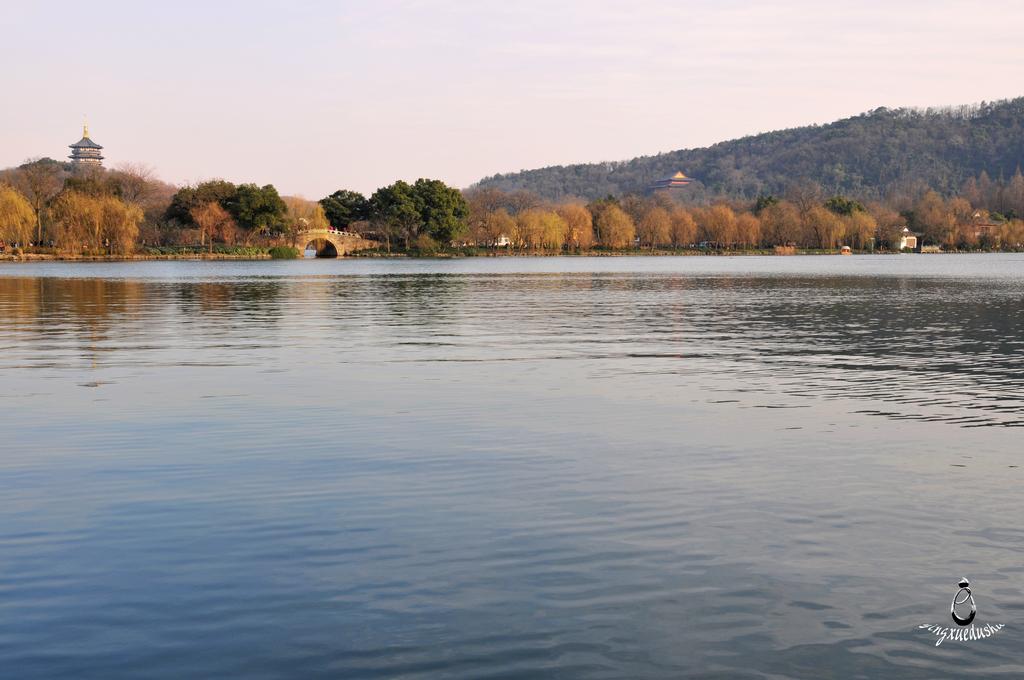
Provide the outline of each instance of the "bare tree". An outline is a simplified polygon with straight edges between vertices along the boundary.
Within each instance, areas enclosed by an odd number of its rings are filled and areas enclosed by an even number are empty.
[[[492,214],[488,222],[488,235],[490,243],[493,245],[503,244],[508,245],[512,244],[517,234],[517,229],[516,220],[503,207]]]
[[[805,214],[813,208],[821,205],[824,199],[824,193],[822,187],[815,182],[807,179],[801,179],[791,184],[786,191],[786,199],[795,205],[801,214]]]
[[[212,253],[214,237],[219,235],[223,238],[226,234],[234,234],[234,221],[229,213],[215,201],[211,201],[192,208],[190,214],[200,230],[201,238],[201,245],[205,245],[208,239],[209,252]]]
[[[958,231],[956,217],[945,200],[934,191],[927,191],[913,206],[913,227],[918,231],[922,232],[926,241],[936,244],[943,244],[952,245],[956,243]]]
[[[43,212],[46,206],[57,194],[62,189],[66,174],[59,163],[51,159],[41,158],[36,158],[28,160],[13,172],[11,176],[14,184],[29,201],[35,214],[36,240],[37,244],[41,242],[43,237]]]
[[[128,203],[142,206],[147,199],[159,189],[160,180],[157,180],[155,172],[151,167],[137,163],[126,162],[118,165],[113,174],[120,188],[120,198]]]

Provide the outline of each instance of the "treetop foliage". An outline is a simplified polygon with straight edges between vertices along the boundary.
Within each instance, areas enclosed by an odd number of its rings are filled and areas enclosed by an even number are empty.
[[[401,240],[408,249],[422,235],[426,235],[436,243],[447,244],[462,234],[466,230],[469,212],[466,200],[460,191],[440,181],[420,178],[413,185],[401,180],[379,189],[369,199],[369,220],[389,244],[393,240]]]
[[[240,184],[233,199],[228,201],[227,209],[242,228],[258,233],[270,233],[282,225],[282,220],[287,210],[287,206],[273,185],[265,185],[261,188],[254,183]]]
[[[320,200],[320,203],[331,226],[337,229],[344,230],[352,223],[369,219],[370,211],[370,204],[368,199],[359,192],[341,189]]]
[[[168,219],[173,219],[183,224],[195,224],[193,210],[205,204],[216,203],[228,212],[240,227],[253,233],[270,233],[281,226],[287,207],[274,186],[269,184],[261,187],[251,183],[238,185],[219,179],[180,188],[172,198],[165,214]]]
[[[848,216],[858,211],[863,212],[865,209],[861,202],[838,195],[826,199],[824,207],[837,214]]]

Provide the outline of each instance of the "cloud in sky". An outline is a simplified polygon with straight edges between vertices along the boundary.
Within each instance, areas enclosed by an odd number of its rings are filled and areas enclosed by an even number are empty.
[[[273,182],[284,192],[316,197],[343,186],[368,192],[397,178],[437,177],[462,187],[487,174],[552,164],[617,159],[706,144],[759,131],[830,120],[881,106],[956,104],[1023,95],[1024,50],[1017,33],[1024,20],[1021,2],[705,2],[629,4],[618,2],[473,2],[400,0],[369,2],[209,2],[145,3],[96,0],[90,3],[10,3],[0,15],[0,62],[5,65],[6,106],[0,108],[0,167],[37,155],[61,156],[85,113],[111,162],[136,161],[153,165],[164,178],[180,183],[219,175],[235,181]]]

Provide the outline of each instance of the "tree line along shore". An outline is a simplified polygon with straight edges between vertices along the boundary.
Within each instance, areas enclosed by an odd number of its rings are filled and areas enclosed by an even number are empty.
[[[438,180],[397,181],[368,196],[343,188],[317,201],[279,194],[274,185],[236,184],[218,179],[180,187],[159,180],[145,167],[128,163],[115,169],[75,167],[44,157],[0,172],[0,247],[5,258],[131,259],[297,257],[306,245],[300,237],[309,230],[335,229],[361,236],[379,245],[359,254],[400,256],[671,253],[834,252],[844,245],[855,251],[897,251],[911,232],[919,244],[951,251],[1023,249],[1024,241],[1024,179],[1019,171],[1007,181],[994,181],[984,175],[969,180],[955,195],[943,195],[925,186],[873,201],[826,193],[821,186],[809,180],[795,181],[780,195],[762,195],[753,200],[694,197],[672,190],[586,200],[569,198],[549,202],[529,192],[480,187],[458,190]]]

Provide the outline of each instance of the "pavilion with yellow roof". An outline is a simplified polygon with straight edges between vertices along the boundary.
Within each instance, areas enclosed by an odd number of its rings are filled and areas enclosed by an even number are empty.
[[[675,174],[658,180],[652,183],[649,187],[650,190],[670,189],[683,187],[694,181],[679,170]]]

